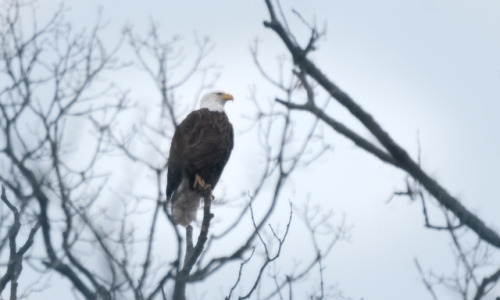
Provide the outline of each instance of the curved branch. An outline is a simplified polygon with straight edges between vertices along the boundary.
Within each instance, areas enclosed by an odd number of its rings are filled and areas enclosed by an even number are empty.
[[[489,291],[486,291],[487,287],[491,284],[497,282],[500,278],[500,269],[497,270],[497,271],[490,276],[483,279],[474,297],[474,300],[479,300]]]
[[[500,248],[500,237],[497,232],[488,227],[483,221],[465,207],[443,187],[436,181],[424,172],[416,162],[412,160],[406,151],[392,139],[388,133],[377,123],[373,117],[360,106],[346,93],[336,85],[311,61],[306,56],[306,52],[296,44],[276,17],[271,0],[265,0],[267,6],[271,17],[271,21],[265,21],[264,26],[274,31],[281,39],[286,46],[293,58],[294,63],[304,72],[311,77],[330,95],[351,112],[375,137],[384,147],[388,153],[396,163],[396,166],[404,170],[420,183],[436,200],[454,214],[460,221],[471,229],[482,239],[497,248]],[[314,108],[309,107],[303,109],[315,114]],[[334,129],[333,125],[329,124]]]
[[[176,300],[186,300],[185,293],[186,285],[190,272],[200,256],[203,250],[208,237],[208,232],[210,224],[210,220],[214,217],[210,210],[211,208],[211,200],[210,191],[204,192],[204,215],[201,229],[196,246],[192,247],[192,226],[187,226],[186,231],[187,238],[186,245],[186,252],[183,267],[177,275],[174,288],[173,299]]]

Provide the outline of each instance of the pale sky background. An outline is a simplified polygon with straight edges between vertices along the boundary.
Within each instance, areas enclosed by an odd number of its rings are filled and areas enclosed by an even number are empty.
[[[284,0],[282,4],[292,27],[303,39],[307,33],[289,9],[294,8],[307,20],[315,20],[320,25],[326,23],[327,33],[312,58],[327,75],[362,106],[415,158],[419,138],[422,152],[422,163],[425,170],[490,226],[500,233],[500,145],[499,138],[500,120],[497,116],[500,109],[500,1],[405,0],[372,0],[326,1]],[[431,299],[421,281],[413,261],[417,256],[425,271],[432,269],[437,273],[453,271],[454,261],[448,246],[451,241],[446,233],[426,230],[420,204],[402,198],[386,203],[393,191],[404,186],[404,174],[356,148],[353,143],[323,127],[333,150],[306,169],[298,170],[282,194],[283,212],[277,219],[286,220],[288,198],[299,206],[308,196],[313,203],[335,211],[337,216],[345,215],[348,223],[353,225],[350,242],[337,245],[326,262],[325,281],[334,284],[352,299]],[[216,86],[234,95],[237,100],[226,108],[237,133],[235,149],[222,179],[222,188],[230,195],[240,193],[256,171],[251,169],[258,163],[253,157],[255,136],[242,133],[248,125],[243,117],[249,107],[250,86],[254,84],[261,101],[273,101],[275,96],[283,96],[261,78],[251,58],[249,47],[257,37],[261,42],[260,53],[263,64],[271,73],[276,71],[276,58],[286,52],[276,35],[261,24],[268,16],[264,1],[251,0],[183,1],[74,1],[63,2],[70,10],[67,18],[79,26],[92,25],[99,7],[109,24],[105,31],[107,43],[115,43],[125,23],[133,25],[135,32],[145,34],[151,18],[159,23],[162,36],[167,39],[174,35],[182,35],[188,47],[196,35],[209,37],[216,45],[208,60],[220,66],[220,77]],[[114,80],[129,88],[136,102],[159,96],[150,87],[143,72],[125,72]],[[215,299],[221,295],[208,287],[234,278],[234,270],[223,269],[212,279],[200,285],[198,295],[208,292],[204,299]],[[284,258],[298,257],[304,242],[303,232],[296,226],[285,246]],[[358,129],[359,125],[340,107],[332,106],[336,118]],[[59,1],[43,0],[39,2],[41,15],[48,14],[56,8]],[[183,96],[189,99],[194,95],[185,90]],[[500,295],[498,288],[487,299]],[[361,129],[360,133],[371,140],[366,131]]]

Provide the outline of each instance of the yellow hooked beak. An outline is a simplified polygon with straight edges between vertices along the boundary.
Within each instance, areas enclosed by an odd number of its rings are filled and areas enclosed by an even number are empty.
[[[231,100],[235,101],[234,100],[234,99],[232,95],[230,94],[226,94],[228,93],[224,94],[221,96],[221,99],[226,101]]]

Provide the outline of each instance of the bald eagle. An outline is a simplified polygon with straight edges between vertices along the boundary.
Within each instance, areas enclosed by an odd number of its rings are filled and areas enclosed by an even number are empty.
[[[228,160],[233,147],[233,128],[224,110],[225,103],[230,100],[234,100],[232,95],[219,91],[209,93],[203,96],[200,103],[200,109],[191,112],[176,128],[171,144],[168,161],[167,186],[166,193],[168,202],[172,203],[172,218],[174,223],[187,227],[195,218],[202,194],[198,191],[208,188],[212,191],[216,185]]]

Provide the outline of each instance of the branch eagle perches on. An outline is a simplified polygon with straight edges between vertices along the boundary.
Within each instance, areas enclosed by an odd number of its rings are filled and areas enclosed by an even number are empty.
[[[282,24],[287,22],[278,18],[271,0],[264,0],[270,15],[270,21],[264,21],[264,26],[275,32],[286,46],[292,57],[295,65],[300,71],[296,73],[299,79],[306,90],[311,88],[306,76],[310,77],[334,99],[347,109],[353,116],[361,122],[364,126],[377,140],[382,145],[380,147],[360,136],[327,114],[315,104],[313,96],[308,92],[308,101],[304,104],[297,104],[276,99],[276,101],[290,109],[307,111],[316,116],[327,124],[333,129],[351,140],[363,149],[374,155],[383,161],[403,170],[420,183],[437,201],[458,218],[460,223],[465,225],[477,234],[480,238],[496,248],[500,248],[500,238],[499,234],[486,225],[483,221],[465,207],[443,187],[426,173],[409,155],[406,150],[396,143],[374,118],[326,76],[307,56],[315,47],[318,37],[317,31],[311,27],[311,36],[305,47],[301,47],[288,29]]]
[[[194,265],[198,260],[208,239],[208,233],[210,222],[214,215],[211,212],[211,190],[209,186],[204,190],[199,192],[203,195],[204,205],[204,213],[200,233],[196,245],[193,247],[192,232],[192,226],[190,225],[186,227],[186,250],[182,269],[179,270],[175,280],[175,283],[173,297],[174,300],[185,300],[186,284],[189,279],[190,273]]]

